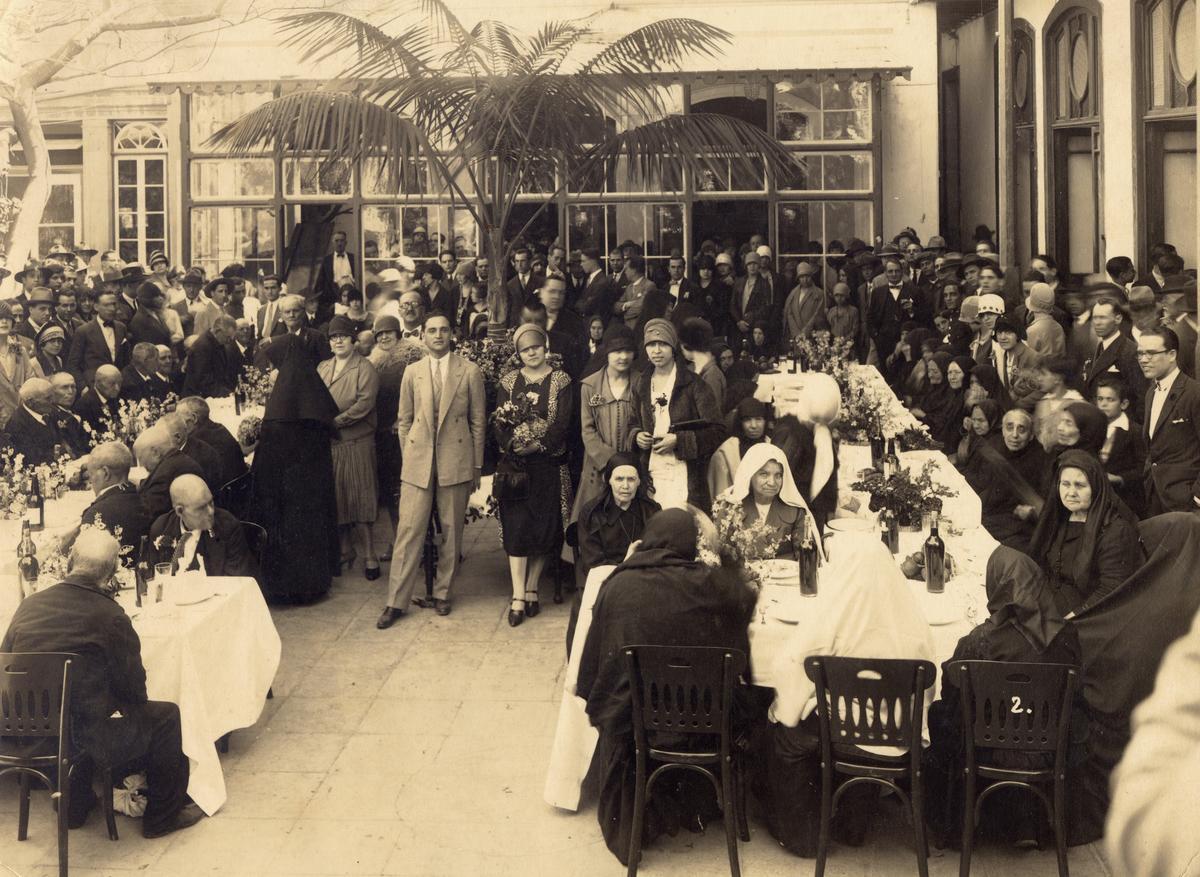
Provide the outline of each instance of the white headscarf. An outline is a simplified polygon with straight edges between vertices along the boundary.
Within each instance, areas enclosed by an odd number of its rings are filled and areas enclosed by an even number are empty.
[[[821,655],[849,657],[935,660],[934,646],[928,623],[907,581],[888,549],[874,535],[864,533],[845,550],[839,549],[834,559],[821,570],[821,593],[832,597],[808,623],[798,626],[785,648],[779,653],[772,668],[777,694],[770,712],[774,720],[792,728],[812,713],[816,706],[815,685],[807,676],[803,664],[807,657]],[[936,685],[926,691],[925,709],[932,700]]]
[[[783,471],[783,481],[778,499],[786,505],[803,510],[806,514],[805,526],[811,529],[815,527],[815,522],[811,511],[795,484],[786,456],[778,446],[762,441],[751,446],[741,460],[735,473],[732,486],[718,498],[739,506],[751,493],[751,478],[770,461],[780,463]],[[812,534],[821,560],[825,560],[822,542],[814,530]]]

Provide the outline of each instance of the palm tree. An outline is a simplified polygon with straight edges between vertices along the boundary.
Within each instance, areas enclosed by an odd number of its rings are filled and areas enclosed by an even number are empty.
[[[308,63],[336,61],[344,67],[322,87],[297,91],[269,101],[213,134],[211,143],[233,154],[266,147],[293,156],[320,154],[322,167],[370,166],[394,192],[418,159],[427,162],[435,181],[480,227],[480,252],[489,258],[488,300],[493,321],[507,311],[503,272],[515,244],[568,181],[621,167],[630,179],[657,179],[666,160],[694,175],[737,171],[787,173],[796,160],[765,132],[739,120],[718,114],[669,115],[666,108],[667,75],[690,57],[715,57],[732,38],[728,32],[693,19],[665,19],[639,28],[581,58],[598,37],[585,21],[545,23],[533,36],[523,36],[499,21],[483,20],[468,31],[442,0],[405,3],[416,22],[392,35],[368,21],[335,11],[312,11],[283,17],[284,45],[299,50]],[[553,191],[512,240],[504,236],[519,191]],[[617,131],[603,123],[605,111],[647,121]]]

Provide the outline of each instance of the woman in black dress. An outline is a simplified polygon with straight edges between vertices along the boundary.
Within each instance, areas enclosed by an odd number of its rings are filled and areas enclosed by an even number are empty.
[[[536,324],[524,324],[516,329],[512,338],[523,367],[501,377],[497,393],[497,409],[509,402],[529,402],[535,422],[512,428],[497,424],[495,429],[502,456],[497,473],[525,473],[527,489],[521,498],[499,498],[499,517],[503,546],[508,557],[513,594],[508,621],[514,627],[539,613],[538,581],[548,558],[560,553],[570,509],[570,483],[566,462],[567,456],[566,441],[572,409],[570,377],[547,364],[547,335]],[[527,425],[534,428],[525,436]]]
[[[252,519],[267,529],[268,536],[263,573],[264,596],[277,602],[307,603],[319,598],[329,590],[339,557],[337,515],[331,447],[337,408],[300,338],[290,334],[275,338],[266,349],[267,358],[278,374],[266,407],[252,469]]]
[[[1030,554],[1046,573],[1058,610],[1068,618],[1091,607],[1127,579],[1143,563],[1144,555],[1138,534],[1136,518],[1115,494],[1098,459],[1085,451],[1070,449],[1060,455],[1055,465],[1050,495],[1046,499],[1031,541]]]

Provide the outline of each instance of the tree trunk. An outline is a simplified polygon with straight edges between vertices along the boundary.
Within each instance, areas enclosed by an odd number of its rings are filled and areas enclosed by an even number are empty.
[[[505,247],[503,237],[503,228],[497,225],[485,230],[481,236],[485,243],[485,253],[488,259],[489,276],[488,281],[488,301],[489,313],[488,338],[495,340],[504,339],[507,327],[509,302],[505,284]]]
[[[11,271],[19,270],[38,249],[38,227],[50,193],[50,157],[38,110],[33,88],[24,83],[17,85],[8,102],[14,125],[25,155],[29,181],[22,199],[21,207],[8,239],[7,261]]]

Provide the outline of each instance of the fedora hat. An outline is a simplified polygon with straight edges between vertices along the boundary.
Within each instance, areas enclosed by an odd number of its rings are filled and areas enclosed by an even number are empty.
[[[139,263],[132,263],[122,266],[120,282],[124,285],[139,284],[149,276],[145,271],[144,267]]]

